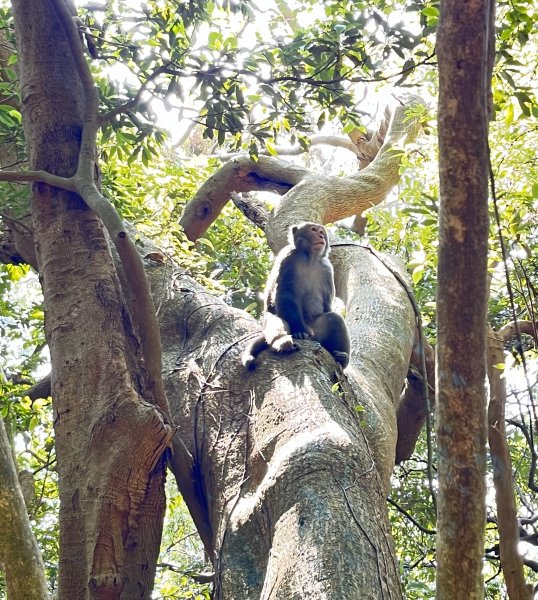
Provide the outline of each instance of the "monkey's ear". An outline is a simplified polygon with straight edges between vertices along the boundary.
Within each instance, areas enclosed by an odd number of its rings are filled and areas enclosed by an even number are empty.
[[[299,227],[298,225],[294,225],[290,227],[288,236],[289,244],[295,245],[297,237],[297,232],[299,231]]]

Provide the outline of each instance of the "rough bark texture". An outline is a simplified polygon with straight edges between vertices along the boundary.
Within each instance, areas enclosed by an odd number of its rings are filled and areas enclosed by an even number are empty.
[[[159,298],[168,395],[183,449],[193,457],[192,469],[186,474],[171,461],[181,489],[191,488],[195,491],[189,505],[199,529],[206,532],[206,543],[217,572],[215,597],[240,599],[343,598],[351,599],[401,597],[384,495],[394,461],[396,405],[408,365],[414,334],[413,310],[404,290],[383,264],[364,247],[345,247],[334,251],[339,277],[337,288],[346,299],[353,351],[345,376],[333,359],[313,342],[301,342],[301,351],[281,358],[265,352],[255,373],[244,371],[239,356],[250,335],[257,329],[251,318],[224,305],[187,278],[178,279],[176,297]],[[156,267],[153,279],[162,291],[163,276]]]
[[[289,164],[274,158],[262,156],[255,162],[244,156],[239,156],[229,161],[214,175],[205,182],[184,209],[180,222],[190,240],[195,240],[201,237],[218,216],[230,199],[233,192],[248,192],[254,190],[263,190],[272,191],[284,194],[301,181],[309,172],[305,167]]]
[[[32,190],[32,212],[37,258],[45,301],[46,333],[52,359],[52,389],[60,494],[60,557],[59,598],[149,598],[152,585],[164,510],[164,465],[162,457],[169,440],[169,430],[151,402],[153,398],[138,359],[138,345],[121,294],[107,239],[98,218],[76,196],[40,183]],[[76,170],[82,119],[83,97],[76,71],[59,22],[52,2],[14,0],[25,134],[29,149],[29,167],[68,177]]]
[[[5,573],[6,578],[7,594],[10,600],[46,600],[49,596],[41,556],[28,519],[25,503],[18,479],[11,448],[2,418],[0,416],[0,513],[2,517],[2,534],[0,538],[0,564]]]
[[[403,271],[395,264],[386,265],[366,248],[344,243],[332,250],[337,292],[346,304],[346,317],[352,341],[352,358],[344,379],[333,389],[334,379],[316,356],[317,369],[299,354],[275,360],[270,354],[255,375],[243,372],[218,347],[212,311],[185,321],[185,333],[169,349],[185,346],[181,377],[168,383],[177,386],[176,394],[169,388],[169,397],[181,428],[181,438],[195,461],[190,474],[179,473],[180,490],[194,481],[195,494],[193,516],[207,514],[206,532],[217,573],[216,594],[218,598],[374,598],[400,595],[391,560],[385,497],[396,453],[396,407],[409,363],[415,328],[413,308],[404,288],[393,273]],[[419,125],[405,119],[405,105],[397,108],[383,147],[371,165],[351,178],[331,178],[291,168],[287,172],[280,161],[265,157],[257,163],[243,162],[244,172],[227,165],[189,203],[182,222],[191,240],[200,235],[218,215],[231,190],[248,182],[252,189],[263,189],[285,182],[289,189],[265,225],[268,242],[275,252],[285,243],[289,225],[302,221],[325,223],[357,213],[381,201],[397,181],[400,158],[393,150],[396,143],[415,138]],[[224,335],[239,352],[247,341],[223,330]],[[351,417],[354,405],[361,407],[362,430]],[[203,317],[208,325],[204,334],[189,329]],[[205,310],[204,303],[192,296],[192,314]],[[179,408],[173,399],[183,394],[188,401]],[[216,323],[223,328],[226,318],[218,316]],[[192,356],[195,348],[204,354],[200,359]],[[421,101],[413,97],[408,104]]]
[[[487,146],[488,119],[487,102],[490,77],[486,58],[492,34],[488,30],[492,7],[490,0],[445,0],[442,4],[437,44],[440,82],[439,112],[440,180],[440,234],[437,307],[438,329],[436,372],[438,456],[439,479],[437,545],[437,600],[480,599],[485,594],[482,573],[485,517],[486,410],[485,373],[488,233],[487,180],[488,167]]]
[[[353,384],[359,403],[365,410],[361,415],[385,492],[388,493],[392,471],[395,463],[397,432],[396,411],[405,378],[407,374],[414,337],[415,323],[413,307],[405,289],[395,276],[394,271],[407,282],[407,276],[404,266],[394,257],[373,253],[367,248],[345,244],[339,246],[337,241],[333,246],[331,257],[335,270],[336,293],[346,304],[346,319],[352,342],[351,362],[346,372],[349,381]]]

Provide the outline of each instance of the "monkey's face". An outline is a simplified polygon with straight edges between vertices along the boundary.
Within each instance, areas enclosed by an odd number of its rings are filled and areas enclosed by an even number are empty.
[[[328,251],[328,245],[327,236],[325,228],[321,225],[313,223],[305,223],[300,225],[294,226],[292,228],[293,239],[295,247],[299,250],[306,252],[311,256],[325,256]]]

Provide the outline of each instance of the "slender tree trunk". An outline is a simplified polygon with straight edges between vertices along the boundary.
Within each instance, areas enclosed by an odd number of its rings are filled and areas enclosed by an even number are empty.
[[[488,408],[488,435],[493,473],[493,479],[497,509],[497,520],[499,535],[499,551],[502,568],[509,600],[531,600],[533,596],[532,585],[528,585],[525,581],[523,561],[518,549],[519,541],[519,530],[510,452],[506,436],[505,418],[506,394],[506,380],[496,366],[505,362],[502,337],[490,327],[488,333],[488,376],[490,391],[490,400]]]
[[[6,581],[7,593],[10,600],[47,600],[48,594],[43,562],[35,538],[31,529],[18,479],[12,451],[2,418],[0,416],[0,505],[2,512],[2,535],[0,539],[0,563],[6,574]]]
[[[442,0],[437,46],[440,83],[439,108],[440,178],[440,233],[437,306],[438,312],[438,332],[436,369],[438,457],[439,477],[437,553],[437,600],[470,600],[483,598],[484,590],[482,573],[484,549],[486,441],[487,437],[485,380],[486,374],[486,316],[488,285],[487,278],[488,221],[487,190],[488,158],[487,142],[490,75],[489,64],[493,2],[489,0]]]

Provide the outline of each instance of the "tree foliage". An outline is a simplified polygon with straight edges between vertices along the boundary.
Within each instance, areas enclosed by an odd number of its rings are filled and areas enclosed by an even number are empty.
[[[432,112],[437,91],[434,40],[440,10],[435,2],[323,2],[272,3],[260,11],[249,2],[147,2],[140,5],[119,1],[79,7],[80,30],[99,91],[100,109],[108,116],[98,139],[103,191],[120,213],[195,278],[231,305],[258,315],[261,289],[271,260],[262,235],[230,204],[202,241],[193,246],[177,224],[187,202],[221,163],[216,156],[247,150],[254,159],[264,153],[277,156],[281,147],[299,145],[313,165],[328,164],[341,174],[355,168],[355,159],[310,145],[312,137],[321,133],[344,134],[354,141],[372,139],[372,130],[388,92],[408,88],[432,99],[421,140],[402,160],[399,188],[386,202],[367,211],[366,240],[378,249],[399,255],[407,264],[428,341],[434,346],[437,339],[436,305],[439,192],[437,177],[436,127]],[[522,2],[498,2],[496,35],[497,51],[492,80],[494,118],[490,127],[490,156],[495,185],[495,206],[490,202],[488,321],[498,330],[516,318],[536,323],[538,185],[535,66],[537,53],[534,4]],[[32,472],[33,497],[27,508],[45,562],[50,589],[55,588],[58,554],[58,499],[50,399],[31,398],[31,387],[43,374],[48,359],[43,332],[43,304],[35,276],[15,257],[2,254],[0,277],[0,410],[17,456],[19,470]],[[536,330],[505,339],[505,362],[497,366],[507,382],[507,437],[512,457],[518,519],[528,581],[537,583],[535,469]],[[396,467],[390,496],[391,518],[402,579],[408,598],[433,598],[435,586],[435,511],[431,501],[427,470],[428,444],[424,432],[411,459]],[[24,165],[27,157],[21,126],[17,65],[10,7],[1,9],[0,158],[3,169]],[[164,597],[205,597],[207,585],[189,586],[185,577],[202,568],[200,545],[163,557],[159,592]],[[488,495],[485,553],[486,598],[500,598],[506,591],[499,560],[497,507]],[[2,225],[24,235],[29,189],[16,183],[3,183],[1,190]],[[179,499],[171,498],[163,553],[192,533]],[[273,196],[265,202],[277,207],[279,200]],[[492,465],[488,464],[488,483],[491,487]]]

